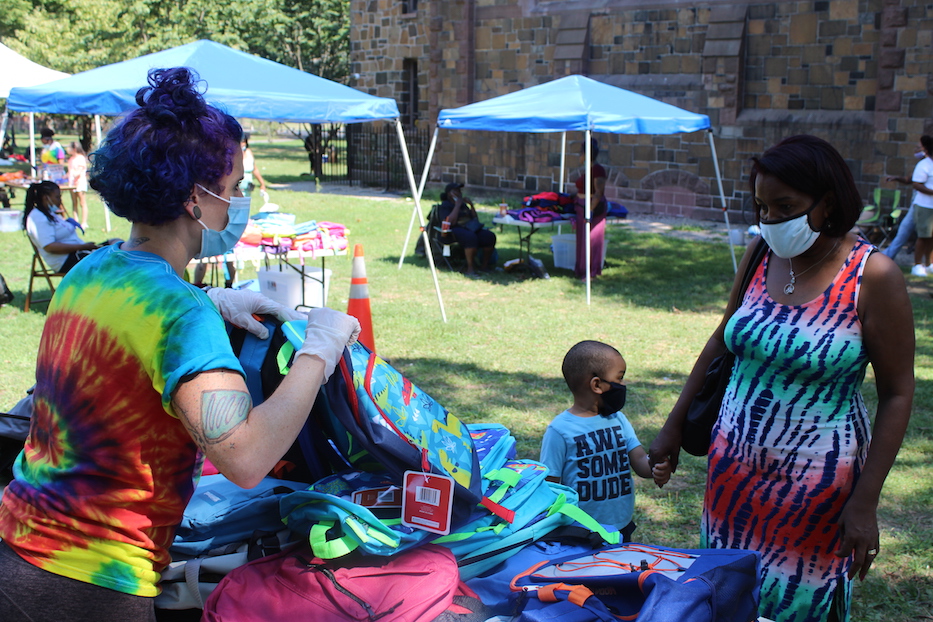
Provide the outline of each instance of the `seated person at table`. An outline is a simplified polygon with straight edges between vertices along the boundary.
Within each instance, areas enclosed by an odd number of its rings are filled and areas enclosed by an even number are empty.
[[[469,198],[462,195],[463,183],[449,183],[440,197],[442,201],[439,208],[439,215],[442,221],[450,221],[450,232],[463,249],[467,264],[464,273],[468,275],[475,274],[476,268],[475,263],[478,249],[483,249],[481,265],[478,270],[485,271],[491,270],[490,260],[495,249],[496,237],[495,233],[485,228],[479,220],[474,206]]]
[[[81,259],[101,245],[83,241],[76,231],[77,224],[62,217],[64,210],[61,199],[61,191],[58,185],[50,181],[43,181],[31,185],[26,192],[23,226],[32,241],[38,249],[41,257],[48,267],[56,272],[65,273],[69,270]],[[105,244],[111,244],[122,240],[108,240]]]

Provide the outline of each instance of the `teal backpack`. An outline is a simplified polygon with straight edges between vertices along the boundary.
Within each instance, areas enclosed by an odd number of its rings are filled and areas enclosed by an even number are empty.
[[[487,482],[486,497],[509,513],[503,518],[488,512],[483,506],[478,508],[469,522],[450,534],[436,538],[431,542],[449,547],[457,558],[463,580],[475,577],[500,563],[519,550],[556,529],[575,523],[596,534],[606,543],[617,544],[622,540],[619,531],[609,531],[578,506],[578,497],[575,489],[547,481],[548,469],[543,463],[527,460],[508,460],[505,465],[484,475]]]
[[[306,534],[314,555],[322,559],[332,559],[344,556],[356,550],[371,555],[390,556],[421,544],[436,534],[406,526],[401,523],[400,486],[391,476],[360,471],[347,471],[320,480],[306,490],[296,491],[281,498],[279,506],[282,521],[295,533]],[[393,492],[398,504],[392,502]]]
[[[354,469],[377,473],[385,473],[400,483],[406,470],[450,476],[454,480],[452,523],[455,527],[469,520],[477,504],[484,503],[493,513],[501,510],[484,498],[479,459],[467,426],[386,362],[359,342],[347,347],[335,372],[321,390],[308,423],[299,434],[298,443],[314,458],[317,448],[330,442]],[[283,330],[293,347],[299,348],[304,340],[305,321],[284,323]]]
[[[501,468],[508,460],[516,459],[516,440],[507,427],[500,424],[492,423],[469,423],[467,426],[479,460],[481,473],[484,477],[488,472]]]

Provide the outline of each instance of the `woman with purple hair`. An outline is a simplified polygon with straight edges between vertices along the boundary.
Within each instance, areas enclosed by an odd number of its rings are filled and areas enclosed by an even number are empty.
[[[206,457],[232,482],[247,488],[255,486],[288,450],[306,420],[319,389],[360,329],[356,319],[326,308],[300,315],[252,292],[217,289],[204,292],[181,278],[193,257],[220,255],[236,243],[248,218],[249,204],[237,187],[243,175],[240,125],[230,116],[207,104],[198,92],[196,76],[186,68],[151,70],[148,85],[137,93],[138,106],[115,127],[92,158],[90,182],[114,213],[132,222],[130,239],[92,253],[66,274],[50,305],[37,359],[33,425],[0,504],[0,620],[155,620],[153,603],[162,570],[170,560],[168,549]],[[306,338],[281,386],[263,404],[254,407],[224,327],[223,317],[262,336],[267,330],[250,318],[252,313],[274,314],[283,319],[307,319]]]

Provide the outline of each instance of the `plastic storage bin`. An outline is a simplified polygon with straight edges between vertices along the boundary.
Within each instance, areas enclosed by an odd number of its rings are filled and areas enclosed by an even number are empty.
[[[269,298],[289,308],[296,308],[301,305],[318,308],[326,306],[329,287],[329,282],[332,271],[328,269],[323,270],[323,279],[321,267],[304,266],[304,276],[292,267],[286,266],[273,266],[269,268],[263,267],[258,270],[257,278],[260,292]],[[302,302],[302,280],[304,288],[304,302]]]
[[[576,233],[569,234],[559,234],[551,236],[551,243],[555,268],[571,270],[575,269],[576,253]],[[604,240],[602,258],[604,264],[608,245],[608,240]]]
[[[18,210],[4,209],[0,209],[0,231],[7,232],[18,231],[22,229],[22,218],[23,212]]]

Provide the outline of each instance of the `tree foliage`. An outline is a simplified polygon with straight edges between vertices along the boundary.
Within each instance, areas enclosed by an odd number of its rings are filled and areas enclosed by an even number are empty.
[[[0,13],[0,38],[7,45],[34,61],[57,70],[73,73],[163,50],[201,39],[207,39],[339,82],[345,82],[349,71],[349,0],[230,0],[220,3],[215,0],[3,0],[3,9]]]

